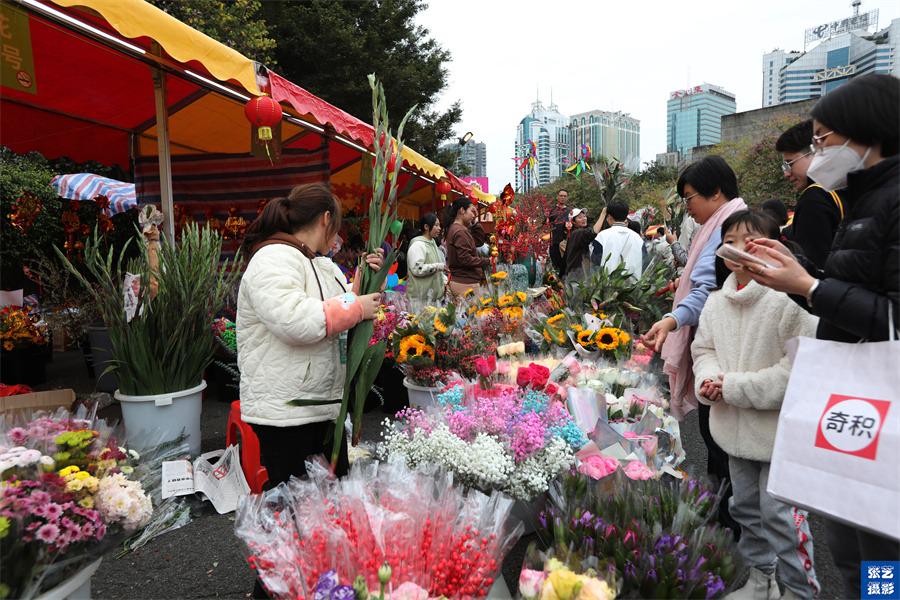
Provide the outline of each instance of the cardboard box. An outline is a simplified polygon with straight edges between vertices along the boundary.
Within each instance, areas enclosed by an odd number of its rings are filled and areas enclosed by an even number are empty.
[[[4,397],[0,397],[0,412],[23,409],[39,409],[54,410],[60,407],[71,409],[76,397],[76,395],[73,389],[56,389],[58,390],[43,391]]]

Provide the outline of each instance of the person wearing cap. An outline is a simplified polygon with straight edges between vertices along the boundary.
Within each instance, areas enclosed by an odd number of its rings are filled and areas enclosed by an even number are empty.
[[[583,279],[589,271],[588,252],[591,242],[602,226],[603,216],[599,218],[592,228],[587,228],[588,218],[586,210],[582,208],[573,208],[569,214],[569,221],[567,225],[569,231],[566,243],[565,256],[565,275],[566,279],[576,278]]]

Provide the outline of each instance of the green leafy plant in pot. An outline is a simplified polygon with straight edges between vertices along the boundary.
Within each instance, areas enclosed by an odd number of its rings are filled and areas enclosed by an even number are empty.
[[[57,253],[69,271],[88,288],[110,334],[113,358],[110,368],[117,374],[119,386],[115,396],[121,401],[129,442],[136,446],[147,446],[178,438],[186,428],[192,453],[199,453],[199,422],[204,371],[214,358],[216,343],[211,323],[213,317],[224,305],[241,273],[241,259],[220,262],[222,236],[209,228],[191,224],[183,228],[178,244],[162,239],[158,252],[159,268],[151,274],[148,247],[141,243],[139,259],[125,260],[128,244],[117,254],[110,248],[104,252],[97,232],[86,242],[83,266],[96,283],[89,286],[80,271],[57,249]],[[135,292],[137,305],[131,320],[127,318],[123,286],[126,273],[140,275],[141,286]],[[156,282],[156,295],[151,298],[151,276]]]

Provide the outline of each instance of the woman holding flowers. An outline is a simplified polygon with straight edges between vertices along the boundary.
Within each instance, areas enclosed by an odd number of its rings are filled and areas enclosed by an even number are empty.
[[[341,206],[327,187],[318,183],[295,187],[287,197],[270,201],[257,219],[248,227],[243,249],[251,256],[240,286],[236,324],[241,400],[241,418],[252,426],[259,439],[262,464],[267,468],[270,486],[304,474],[307,457],[332,452],[326,441],[333,439],[329,432],[340,409],[347,359],[347,331],[363,319],[372,319],[380,303],[380,294],[355,295],[340,270],[326,255],[331,248],[341,224]],[[345,446],[340,453],[336,473],[341,476],[349,469]],[[364,257],[370,268],[379,269],[384,259],[380,252]],[[313,406],[293,406],[292,400],[317,401]]]
[[[410,242],[407,258],[408,271],[407,294],[410,300],[426,304],[434,304],[443,298],[447,277],[446,278],[447,265],[442,252],[435,241],[441,235],[441,225],[440,221],[435,213],[427,213],[419,222],[422,233]]]

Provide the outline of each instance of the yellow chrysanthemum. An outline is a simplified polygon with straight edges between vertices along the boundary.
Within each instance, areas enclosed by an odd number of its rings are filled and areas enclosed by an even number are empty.
[[[502,311],[505,316],[510,319],[518,319],[522,317],[524,313],[523,309],[517,306],[513,306],[502,309]]]
[[[80,471],[79,467],[75,466],[76,465],[72,465],[62,469],[58,472],[59,476],[65,478],[72,474]]]
[[[498,306],[502,308],[513,304],[514,300],[512,295],[507,294],[499,297],[498,302]]]
[[[83,508],[90,509],[94,507],[94,498],[91,496],[86,496],[80,500],[79,500],[78,504]]]
[[[631,339],[629,334],[623,330],[618,330],[619,343],[622,345],[626,345],[630,343]]]
[[[515,294],[516,298],[521,302],[525,302],[527,298],[527,296],[524,292],[518,291]]]
[[[613,350],[617,348],[620,342],[617,328],[604,328],[599,331],[595,340],[599,348],[603,350]]]
[[[499,271],[491,275],[491,278],[495,280],[503,280],[507,278],[507,272],[503,271]]]
[[[435,330],[441,333],[447,333],[448,329],[446,325],[441,321],[439,317],[436,317],[433,323]]]
[[[547,323],[552,325],[564,318],[564,313],[560,313],[551,317],[547,320]]]

